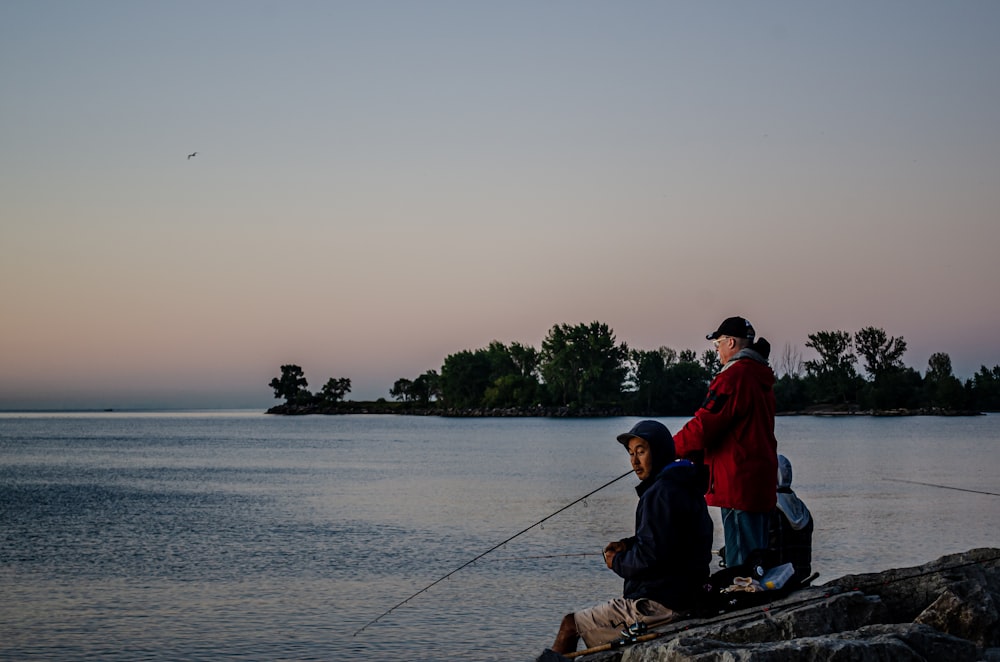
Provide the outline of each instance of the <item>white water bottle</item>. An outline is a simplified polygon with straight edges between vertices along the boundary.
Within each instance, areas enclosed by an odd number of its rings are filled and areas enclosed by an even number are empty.
[[[768,570],[760,580],[760,584],[767,590],[776,590],[782,588],[785,584],[794,574],[794,566],[790,563],[785,563]]]

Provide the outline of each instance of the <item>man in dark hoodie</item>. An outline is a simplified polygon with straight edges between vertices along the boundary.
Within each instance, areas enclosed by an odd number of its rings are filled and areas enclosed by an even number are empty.
[[[723,367],[710,383],[707,396],[695,415],[673,438],[678,456],[703,460],[709,471],[707,505],[720,507],[725,539],[726,566],[733,567],[743,564],[754,550],[767,548],[769,516],[776,504],[777,443],[774,432],[775,416],[774,374],[767,362],[770,347],[764,339],[755,339],[755,330],[747,319],[740,317],[730,317],[705,338],[713,341]]]
[[[604,550],[605,565],[624,579],[623,597],[565,616],[551,651],[562,654],[575,651],[581,636],[588,647],[619,639],[622,631],[636,622],[647,626],[665,623],[675,619],[679,611],[690,608],[709,575],[712,550],[713,524],[704,498],[705,484],[697,466],[686,460],[675,460],[674,444],[669,430],[658,421],[644,420],[616,439],[628,450],[633,469],[641,482],[636,488],[639,498],[635,519],[635,536],[609,543]]]

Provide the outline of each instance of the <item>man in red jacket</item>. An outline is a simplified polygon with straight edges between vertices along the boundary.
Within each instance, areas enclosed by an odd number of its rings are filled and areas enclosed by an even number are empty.
[[[751,552],[768,546],[769,515],[776,505],[777,442],[774,433],[775,399],[773,388],[776,377],[766,361],[770,345],[762,338],[755,342],[755,331],[749,321],[741,317],[729,317],[706,339],[713,340],[723,367],[710,384],[706,398],[691,420],[673,437],[678,457],[703,458],[709,472],[709,483],[706,497],[707,505],[721,507],[725,544],[725,563],[730,568],[744,563]]]

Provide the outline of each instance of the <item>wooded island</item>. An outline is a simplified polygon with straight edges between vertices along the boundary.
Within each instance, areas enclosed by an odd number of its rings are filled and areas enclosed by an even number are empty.
[[[399,378],[388,392],[393,401],[356,402],[345,399],[351,388],[350,378],[330,378],[317,394],[310,391],[302,367],[291,364],[281,366],[281,374],[268,384],[284,403],[267,410],[274,414],[323,414],[378,413],[466,416],[689,416],[700,406],[712,377],[721,369],[717,354],[708,348],[700,356],[693,350],[676,351],[667,347],[651,350],[633,349],[618,341],[609,325],[595,321],[589,324],[553,325],[539,349],[519,343],[490,342],[489,347],[447,355],[439,371],[431,370],[413,378]],[[903,337],[889,337],[882,328],[866,327],[853,334],[843,331],[821,331],[809,335],[805,346],[817,352],[818,359],[802,361],[801,354],[789,345],[770,361],[776,375],[775,392],[779,414],[918,414],[963,415],[1000,410],[1000,365],[982,369],[964,383],[953,374],[950,357],[945,353],[933,353],[923,374],[901,362],[907,346]],[[860,358],[863,374],[856,369]]]

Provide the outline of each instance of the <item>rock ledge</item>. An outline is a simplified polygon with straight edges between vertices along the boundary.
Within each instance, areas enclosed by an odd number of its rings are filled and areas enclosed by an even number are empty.
[[[943,660],[950,662],[1000,661],[1000,549],[984,548],[947,556],[925,565],[870,574],[846,576],[823,585],[806,588],[783,599],[768,604],[701,619],[690,619],[656,629],[662,637],[628,647],[576,657],[586,662],[811,662],[838,661],[865,662]]]

